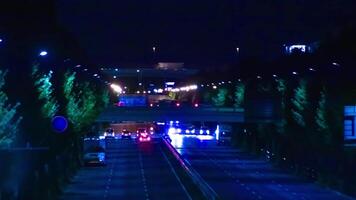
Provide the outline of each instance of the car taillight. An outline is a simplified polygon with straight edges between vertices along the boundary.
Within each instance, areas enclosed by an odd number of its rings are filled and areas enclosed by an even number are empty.
[[[197,102],[196,104],[195,102],[194,107],[198,107],[199,106]]]
[[[180,103],[176,103],[176,106],[179,107],[180,105]]]
[[[151,102],[150,107],[153,107],[153,104]]]

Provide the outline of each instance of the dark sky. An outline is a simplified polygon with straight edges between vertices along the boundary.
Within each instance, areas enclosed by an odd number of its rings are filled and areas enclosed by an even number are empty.
[[[189,63],[230,63],[236,60],[235,46],[239,46],[243,57],[255,55],[265,57],[276,55],[281,51],[282,43],[305,43],[317,41],[328,33],[336,32],[346,24],[353,23],[355,4],[353,0],[215,0],[130,0],[123,1],[115,0],[58,0],[58,16],[62,24],[77,37],[81,44],[87,51],[92,61],[98,64],[115,66],[126,63],[148,63],[156,60],[171,61],[179,61]],[[158,50],[157,55],[152,55],[152,46],[156,46]]]

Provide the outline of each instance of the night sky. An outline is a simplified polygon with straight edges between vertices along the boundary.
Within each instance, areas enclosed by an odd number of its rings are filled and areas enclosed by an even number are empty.
[[[195,65],[211,63],[229,63],[234,62],[238,59],[234,48],[240,47],[240,57],[258,56],[265,58],[278,55],[281,51],[283,44],[296,43],[308,43],[317,41],[328,34],[336,33],[346,25],[354,23],[355,13],[355,4],[353,0],[274,0],[268,1],[246,0],[193,0],[131,0],[127,1],[107,0],[103,1],[91,0],[59,0],[57,4],[58,18],[62,25],[73,33],[94,63],[106,66],[115,66],[127,64],[143,64],[158,61],[177,61]],[[156,46],[158,51],[155,56],[152,52],[152,46]]]

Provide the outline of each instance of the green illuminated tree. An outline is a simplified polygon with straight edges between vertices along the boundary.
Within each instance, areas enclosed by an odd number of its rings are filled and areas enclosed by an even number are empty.
[[[98,113],[98,108],[96,108],[97,102],[97,100],[93,89],[90,87],[88,82],[86,82],[80,87],[82,88],[80,94],[81,99],[80,112],[81,114],[79,119],[80,123],[80,127],[77,128],[81,129],[86,127],[89,125],[95,120]]]
[[[42,115],[46,118],[50,118],[54,117],[57,112],[59,107],[58,103],[54,97],[53,93],[53,89],[51,81],[53,71],[49,71],[48,74],[41,74],[38,69],[38,66],[33,66],[32,76],[34,80],[34,84],[37,90],[38,94],[38,99],[43,102],[41,107],[41,111]]]
[[[4,93],[2,89],[5,83],[5,78],[6,74],[7,73],[0,70],[0,148],[12,144],[19,130],[18,125],[19,127],[19,124],[22,119],[22,117],[17,117],[17,110],[21,103],[17,103],[14,105],[9,104],[7,95]]]
[[[234,103],[234,107],[242,107],[244,103],[245,97],[245,84],[241,83],[238,83],[235,87],[234,97],[235,102]]]
[[[293,108],[292,109],[292,116],[294,120],[299,126],[304,127],[306,126],[305,118],[305,114],[308,103],[307,96],[307,83],[304,79],[299,82],[299,86],[294,90],[294,96],[291,101],[292,103]]]
[[[287,124],[286,116],[286,94],[287,88],[285,80],[281,79],[277,79],[277,86],[276,88],[281,97],[281,113],[282,117],[281,121],[276,124],[277,130],[277,132],[281,133],[285,133],[285,129]]]
[[[220,107],[225,105],[227,97],[228,91],[228,90],[224,88],[220,88],[219,90],[218,88],[218,92],[216,96],[212,98],[213,103],[215,106],[219,106]]]
[[[103,106],[104,108],[108,106],[110,102],[110,94],[108,89],[104,90],[103,91],[101,100],[103,104]]]
[[[324,88],[320,93],[320,97],[316,111],[315,122],[316,122],[317,130],[321,133],[324,140],[326,144],[330,144],[331,142],[331,135],[327,121],[327,116],[326,97],[326,92]]]
[[[81,117],[80,106],[81,100],[78,96],[75,90],[74,91],[76,73],[66,72],[64,76],[64,83],[63,87],[64,91],[64,95],[67,101],[66,110],[66,114],[69,120],[73,125],[75,130],[79,130],[81,126],[80,121]]]

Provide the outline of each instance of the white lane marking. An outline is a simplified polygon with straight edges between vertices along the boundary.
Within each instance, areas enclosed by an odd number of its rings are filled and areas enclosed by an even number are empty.
[[[140,168],[142,178],[142,182],[143,182],[144,189],[146,200],[147,200],[151,199],[149,198],[149,194],[147,186],[145,174],[143,165],[143,161],[141,152],[139,152],[139,162],[140,166],[141,170]]]
[[[161,147],[160,146],[160,151],[163,156],[170,167],[170,168],[172,172],[175,176],[179,183],[186,195],[190,200],[192,200],[192,198],[187,191],[185,187],[182,183],[180,179],[177,174],[172,165],[169,161],[165,153],[163,152]]]

